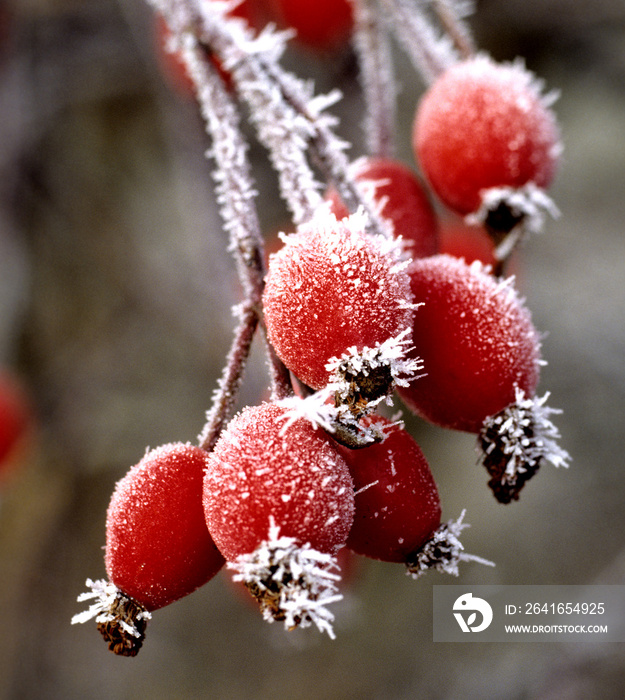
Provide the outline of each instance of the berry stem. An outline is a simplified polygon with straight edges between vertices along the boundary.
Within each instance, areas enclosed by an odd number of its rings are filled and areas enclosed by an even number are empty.
[[[241,320],[235,332],[232,344],[217,389],[214,393],[211,408],[208,413],[206,423],[199,438],[199,446],[210,452],[213,448],[225,424],[231,415],[238,390],[241,384],[244,367],[249,356],[252,342],[259,320],[257,309],[253,306],[243,304],[241,308]]]
[[[433,0],[433,8],[445,32],[462,58],[468,59],[475,55],[476,49],[472,34],[466,23],[462,21],[464,17],[468,15],[473,11],[472,3],[465,3],[461,4],[458,0]]]
[[[376,9],[374,0],[351,0],[354,9],[355,21],[354,45],[358,56],[363,96],[366,103],[366,114],[365,129],[369,154],[383,158],[392,157],[394,150],[395,98],[396,92],[389,36],[385,23]]]
[[[309,154],[326,180],[334,183],[347,207],[352,211],[362,207],[368,215],[370,232],[385,235],[386,228],[369,197],[358,186],[349,172],[349,162],[344,152],[351,145],[335,135],[336,118],[324,111],[342,97],[337,89],[326,95],[314,95],[312,85],[282,68],[280,61],[289,32],[277,32],[268,27],[256,36],[241,21],[224,16],[224,6],[217,2],[201,3],[197,0],[148,0],[166,19],[175,36],[192,33],[217,56],[229,73],[240,99],[247,104],[259,141],[268,149],[272,163],[279,176],[280,190],[296,224],[310,220],[322,202],[321,192],[322,184],[318,182],[308,161]]]

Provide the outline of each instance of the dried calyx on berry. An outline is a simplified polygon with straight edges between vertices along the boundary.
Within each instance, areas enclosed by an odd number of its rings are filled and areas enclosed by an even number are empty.
[[[397,337],[391,338],[372,348],[366,347],[359,350],[356,346],[350,348],[340,357],[331,358],[325,367],[330,373],[329,387],[334,393],[335,405],[346,409],[357,419],[369,414],[384,400],[390,401],[391,395],[396,386],[407,387],[423,368],[423,364],[420,358],[409,358],[408,353],[415,348],[410,344],[410,329],[405,329]]]
[[[519,498],[519,493],[527,481],[535,474],[544,459],[558,467],[567,467],[570,460],[569,454],[558,445],[557,441],[560,437],[559,431],[550,419],[550,415],[560,413],[560,410],[550,408],[545,405],[549,392],[540,398],[526,397],[523,390],[516,388],[516,401],[497,414],[486,419],[478,438],[482,461],[491,477],[488,483],[498,501],[502,503],[508,503]]]
[[[464,520],[465,511],[463,510],[459,518],[440,525],[421,548],[412,553],[406,561],[407,573],[415,579],[432,569],[455,576],[459,576],[458,564],[463,561],[468,562],[472,561],[488,566],[494,566],[494,562],[466,552],[459,538],[461,531],[469,526]]]
[[[334,639],[333,625],[334,615],[326,606],[341,600],[337,585],[340,580],[336,558],[313,548],[307,543],[300,545],[294,537],[280,536],[279,528],[271,518],[269,536],[252,553],[240,555],[234,562],[227,563],[228,568],[237,572],[233,577],[234,581],[243,582],[250,593],[258,601],[264,620],[271,622],[276,621],[283,622],[286,629],[305,628],[314,624],[320,631],[324,631]]]
[[[87,610],[72,617],[71,624],[84,623],[94,618],[98,628],[110,650],[117,655],[135,657],[140,650],[145,639],[145,633],[147,622],[151,617],[151,613],[140,604],[124,594],[117,586],[105,580],[95,580],[87,579],[86,586],[91,589],[78,597],[78,602],[96,599]]]

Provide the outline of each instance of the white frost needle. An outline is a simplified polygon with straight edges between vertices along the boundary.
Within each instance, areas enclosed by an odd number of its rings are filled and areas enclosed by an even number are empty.
[[[299,545],[293,537],[280,536],[279,528],[271,517],[269,536],[254,552],[240,556],[227,566],[237,572],[232,580],[244,582],[260,604],[264,619],[270,622],[276,620],[284,622],[285,628],[308,627],[313,624],[322,632],[326,632],[331,638],[335,638],[333,627],[334,616],[326,607],[342,599],[342,595],[338,594],[336,585],[341,577],[333,571],[339,569],[334,556],[317,551],[308,544]]]
[[[86,579],[86,585],[90,590],[79,595],[76,601],[81,602],[89,600],[95,600],[87,610],[73,616],[70,624],[81,624],[93,619],[98,623],[104,623],[118,621],[127,633],[136,637],[140,637],[140,632],[125,620],[119,618],[119,601],[125,597],[118,587],[104,579],[96,580]],[[151,615],[146,609],[138,612],[135,619],[151,619]]]
[[[411,559],[407,564],[407,573],[414,578],[418,578],[424,573],[432,569],[455,576],[459,575],[458,565],[461,561],[466,562],[472,561],[488,566],[496,566],[493,562],[478,556],[466,553],[459,537],[461,532],[470,525],[464,522],[465,510],[463,510],[459,518],[455,521],[451,520],[447,523],[442,524],[434,533],[430,539]]]

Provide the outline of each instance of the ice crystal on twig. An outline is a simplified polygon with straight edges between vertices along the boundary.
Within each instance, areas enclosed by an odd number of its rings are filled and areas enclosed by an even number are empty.
[[[271,517],[268,541],[263,542],[253,553],[241,555],[235,562],[228,563],[228,568],[237,571],[232,580],[243,582],[260,605],[264,619],[270,622],[283,621],[286,629],[310,627],[313,623],[321,632],[325,632],[334,640],[333,622],[334,616],[326,607],[342,599],[342,595],[337,593],[337,584],[341,577],[332,570],[338,568],[335,558],[329,554],[317,551],[308,544],[300,544],[292,537],[280,536],[279,528]]]
[[[433,9],[446,33],[451,39],[455,48],[456,48],[463,60],[474,55],[476,49],[471,32],[463,21],[464,18],[470,16],[474,11],[474,2],[463,0],[433,0]]]
[[[279,418],[284,422],[280,432],[285,432],[297,420],[303,419],[309,422],[314,428],[321,428],[332,435],[337,442],[353,449],[361,448],[382,441],[385,435],[382,425],[378,425],[375,421],[370,421],[365,424],[357,419],[361,416],[355,416],[349,407],[336,401],[334,385],[330,385],[303,398],[293,396],[280,401],[280,405],[287,408],[287,412]]]
[[[432,83],[438,76],[457,62],[458,55],[449,37],[434,27],[423,7],[425,3],[421,0],[380,0],[387,10],[395,33],[415,67],[427,84]]]
[[[561,413],[559,409],[553,409],[545,406],[549,393],[540,398],[526,397],[523,391],[517,387],[516,391],[515,402],[494,416],[487,418],[479,435],[479,442],[483,462],[491,477],[489,485],[498,501],[508,503],[519,498],[519,493],[525,484],[537,471],[543,459],[548,461],[557,467],[568,467],[570,456],[566,451],[559,447],[557,441],[560,437],[559,431],[550,419],[551,415]]]
[[[394,134],[396,87],[394,76],[388,29],[385,22],[375,7],[375,0],[352,0],[355,18],[354,45],[357,53],[362,91],[366,106],[365,129],[369,154],[383,158],[392,156],[394,149],[393,139]]]
[[[72,617],[71,624],[77,624],[84,623],[94,618],[98,628],[108,645],[109,649],[118,655],[127,656],[135,656],[143,645],[147,620],[151,618],[151,614],[138,603],[127,596],[115,585],[103,579],[94,581],[87,578],[86,585],[90,590],[78,596],[78,602],[96,599],[87,610]]]
[[[470,525],[463,522],[466,510],[463,510],[459,518],[455,521],[451,520],[447,523],[442,524],[420,550],[413,554],[407,564],[407,573],[416,579],[427,571],[432,569],[455,576],[459,576],[458,564],[462,561],[466,562],[473,561],[488,566],[494,566],[494,563],[478,556],[466,553],[459,538],[460,533]]]

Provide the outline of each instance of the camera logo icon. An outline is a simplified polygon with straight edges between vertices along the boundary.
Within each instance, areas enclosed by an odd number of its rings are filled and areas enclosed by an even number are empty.
[[[484,599],[474,596],[470,593],[465,593],[457,598],[453,605],[454,615],[459,625],[463,632],[480,632],[488,628],[492,621],[493,617],[493,612],[489,603]],[[478,619],[478,612],[481,616],[481,623]]]

